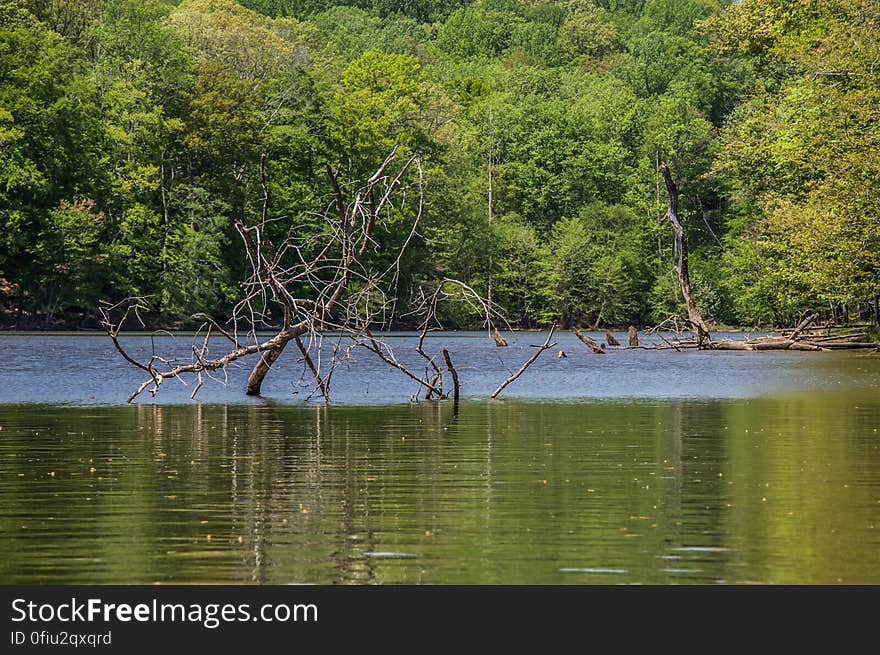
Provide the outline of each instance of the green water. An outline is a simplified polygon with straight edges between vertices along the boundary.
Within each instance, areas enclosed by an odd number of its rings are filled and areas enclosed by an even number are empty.
[[[628,583],[880,583],[880,402],[875,395],[809,393],[757,400],[602,402],[571,404],[503,402],[467,402],[456,417],[450,405],[419,404],[376,407],[311,407],[276,405],[215,405],[90,407],[0,406],[0,583]]]

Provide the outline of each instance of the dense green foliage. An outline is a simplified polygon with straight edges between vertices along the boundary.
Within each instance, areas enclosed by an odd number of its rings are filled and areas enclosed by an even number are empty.
[[[424,155],[427,197],[423,222],[401,271],[401,296],[441,275],[457,276],[485,293],[488,287],[511,321],[527,327],[549,323],[615,325],[651,323],[679,309],[669,227],[661,221],[667,201],[656,171],[658,160],[668,161],[682,189],[681,217],[689,235],[697,298],[710,321],[746,324],[791,323],[805,308],[864,307],[880,293],[880,130],[880,8],[872,0],[569,0],[182,0],[0,0],[0,300],[7,324],[91,324],[99,300],[146,294],[162,324],[181,325],[196,311],[224,317],[236,300],[246,263],[233,222],[256,220],[261,210],[259,162],[265,153],[276,230],[307,235],[327,228],[314,216],[331,201],[325,171],[328,163],[353,181],[370,174],[393,146]],[[405,211],[382,239],[401,242],[408,235]],[[449,315],[447,325],[467,327],[472,316]],[[489,161],[494,195],[492,224],[488,222]]]

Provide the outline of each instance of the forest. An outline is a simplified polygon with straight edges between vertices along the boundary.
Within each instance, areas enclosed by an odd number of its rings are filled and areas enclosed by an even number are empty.
[[[873,0],[236,0],[0,0],[0,326],[19,329],[96,328],[100,303],[145,297],[153,327],[189,328],[200,314],[224,321],[239,300],[249,264],[236,224],[252,225],[269,213],[271,239],[318,237],[333,229],[324,218],[334,199],[334,180],[353,188],[375,172],[393,149],[401,159],[419,155],[418,193],[386,210],[381,247],[364,248],[363,256],[379,266],[411,239],[398,264],[399,298],[389,324],[413,328],[409,306],[436,281],[454,277],[493,299],[513,327],[651,325],[683,310],[661,166],[664,162],[681,191],[679,215],[690,242],[690,278],[703,316],[715,326],[791,326],[807,311],[880,322],[880,4]],[[454,304],[439,317],[447,328],[479,327],[481,317],[465,304]]]

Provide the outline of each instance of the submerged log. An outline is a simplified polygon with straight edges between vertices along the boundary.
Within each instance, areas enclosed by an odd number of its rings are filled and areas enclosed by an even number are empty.
[[[629,326],[628,331],[628,341],[630,347],[638,347],[639,345],[638,332],[634,326]]]
[[[620,343],[608,329],[605,333],[605,337],[606,343],[610,346],[620,346]]]
[[[575,335],[595,354],[602,354],[606,353],[604,344],[599,345],[589,337],[580,332],[576,327],[574,330]]]

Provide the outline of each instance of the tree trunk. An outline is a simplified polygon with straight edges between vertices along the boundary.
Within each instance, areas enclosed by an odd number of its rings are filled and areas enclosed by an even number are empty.
[[[699,348],[711,347],[711,339],[708,327],[704,321],[694,299],[689,277],[688,258],[688,241],[678,216],[678,203],[679,197],[678,188],[673,179],[666,163],[660,163],[660,170],[663,174],[669,197],[669,206],[666,216],[669,220],[673,228],[675,244],[678,251],[678,257],[676,269],[682,294],[686,304],[689,322],[696,335]]]
[[[818,313],[810,312],[808,311],[804,317],[799,321],[791,335],[789,335],[791,340],[796,340],[801,333],[806,328],[819,317]]]
[[[628,341],[630,347],[638,347],[639,345],[638,332],[634,326],[629,326],[628,331]]]
[[[574,330],[575,335],[595,354],[605,354],[605,344],[598,344],[592,340],[589,336],[582,334],[576,327]]]
[[[880,296],[875,296],[873,300],[873,304],[874,320],[876,326],[880,327]]]
[[[282,353],[286,345],[287,341],[282,341],[277,345],[263,353],[258,362],[254,367],[248,379],[247,383],[246,394],[252,396],[259,396],[261,392],[261,386],[266,375]]]
[[[458,374],[451,360],[448,350],[444,348],[442,352],[447,368],[452,376],[453,380],[454,406],[453,411],[457,416],[459,407],[460,385]]]
[[[168,254],[170,234],[170,215],[169,200],[168,196],[172,189],[166,187],[165,160],[167,153],[167,147],[163,146],[161,153],[160,164],[160,187],[163,217],[163,227],[161,247],[161,269],[160,286],[163,291],[159,295],[157,311],[161,315],[164,308],[164,291],[167,287],[168,269]],[[171,184],[173,184],[174,176],[174,171],[172,167],[171,180]]]

